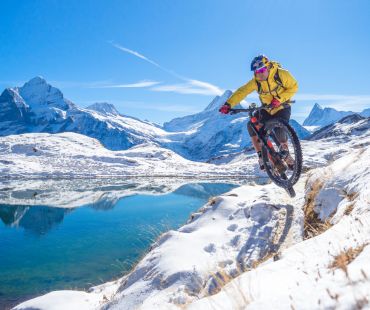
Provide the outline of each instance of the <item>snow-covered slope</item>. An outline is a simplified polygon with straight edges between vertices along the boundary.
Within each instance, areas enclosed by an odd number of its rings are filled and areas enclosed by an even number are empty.
[[[188,176],[217,176],[226,175],[230,176],[241,175],[246,176],[265,175],[258,170],[256,157],[255,153],[251,147],[239,152],[214,157],[206,163],[189,161],[172,151],[154,143],[141,144],[124,151],[112,151],[104,148],[98,140],[74,133],[50,134],[31,133],[33,134],[12,135],[0,138],[0,175],[4,178],[77,177],[104,176],[132,176],[136,175],[153,176],[157,175]],[[304,169],[324,165],[331,160],[331,153],[333,149],[333,144],[343,143],[368,131],[370,127],[370,119],[355,115],[351,115],[344,118],[337,123],[323,128],[313,135],[311,140],[333,137],[335,140],[315,142],[301,141],[304,151]],[[348,144],[344,143],[336,152],[347,151]],[[322,156],[316,156],[317,151]]]
[[[338,136],[342,137],[345,136],[349,137],[353,135],[361,135],[365,131],[370,130],[370,117],[365,118],[357,114],[353,114],[345,117],[341,119],[337,122],[333,124],[325,126],[314,133],[310,138],[310,140],[316,140],[329,137]]]
[[[273,303],[275,309],[367,309],[370,296],[370,224],[370,189],[368,185],[370,178],[370,169],[368,164],[370,160],[370,149],[366,147],[361,147],[340,158],[324,169],[314,170],[308,174],[306,189],[306,198],[302,207],[306,209],[312,207],[323,226],[316,237],[297,243],[286,249],[279,250],[275,261],[267,256],[262,260],[260,266],[242,274],[224,286],[218,294],[200,300],[190,304],[189,309],[268,309]]]
[[[92,288],[89,292],[67,291],[52,292],[19,305],[16,309],[36,308],[45,309],[248,309],[266,309],[274,305],[274,309],[293,309],[331,308],[349,309],[366,306],[370,296],[370,198],[370,130],[366,129],[354,135],[341,134],[316,141],[304,141],[303,152],[307,171],[296,185],[297,197],[290,199],[283,190],[273,185],[245,185],[212,200],[189,218],[189,222],[177,231],[170,231],[159,238],[150,251],[129,274],[116,281]],[[352,129],[363,125],[360,120],[351,124]],[[347,127],[347,123],[339,123],[338,127]]]
[[[59,134],[33,133],[0,137],[0,177],[5,178],[45,178],[70,177],[113,176],[193,176],[197,175],[208,176],[237,175],[250,176],[259,175],[255,160],[251,165],[240,166],[239,164],[229,165],[227,170],[221,166],[211,164],[194,162],[188,160],[170,150],[153,143],[141,144],[124,151],[111,151],[102,146],[99,141],[80,134],[67,132]]]

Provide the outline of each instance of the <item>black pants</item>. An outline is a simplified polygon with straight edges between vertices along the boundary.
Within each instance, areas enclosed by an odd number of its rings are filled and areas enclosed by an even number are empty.
[[[271,119],[278,118],[280,118],[288,122],[290,118],[291,112],[291,107],[287,107],[279,111],[275,114],[274,115],[270,115],[266,110],[260,110],[253,116],[257,117],[259,123],[264,123]],[[286,135],[285,133],[281,132],[276,132],[277,135],[280,142],[284,142],[287,140]],[[250,120],[247,125],[249,135],[252,136],[256,136],[256,134],[252,128]]]

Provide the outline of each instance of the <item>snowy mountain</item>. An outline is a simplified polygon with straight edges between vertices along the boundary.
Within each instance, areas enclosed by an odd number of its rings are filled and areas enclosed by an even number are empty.
[[[329,124],[333,123],[342,118],[348,115],[354,114],[354,112],[348,111],[338,111],[332,108],[322,108],[319,104],[315,103],[308,117],[304,120],[303,125],[304,126],[315,126],[313,125],[325,126]]]
[[[180,140],[175,143],[167,145],[172,149],[186,158],[195,159],[205,161],[215,157],[227,154],[240,152],[249,147],[251,143],[246,127],[248,120],[248,114],[224,115],[220,114],[218,110],[223,103],[232,95],[231,91],[226,91],[221,97],[217,96],[202,112],[171,120],[170,122],[164,123],[164,130],[171,132],[176,132],[181,134]],[[297,122],[291,119],[290,123],[297,133],[300,139],[305,139],[311,134]]]
[[[86,109],[81,108],[70,101],[65,99],[61,91],[51,86],[42,77],[36,77],[31,80],[22,87],[9,88],[5,90],[0,97],[1,116],[0,121],[0,136],[33,132],[59,133],[64,132],[75,132],[97,139],[106,147],[113,150],[123,149],[127,149],[132,146],[142,143],[152,142],[165,135],[165,132],[159,128],[149,123],[130,117],[120,115],[113,105],[102,103],[95,104]]]
[[[218,112],[219,107],[230,97],[232,91],[227,91],[221,96],[217,96],[202,112],[176,119],[164,124],[163,128],[155,124],[120,114],[112,104],[106,103],[96,103],[84,109],[64,98],[62,92],[48,84],[42,77],[35,77],[22,87],[9,88],[5,90],[0,97],[0,136],[35,132],[44,133],[51,133],[74,132],[98,139],[105,147],[111,150],[124,150],[143,143],[153,143],[174,151],[187,159],[198,161],[206,161],[213,157],[241,151],[250,145],[250,139],[246,129],[247,115],[223,115]],[[291,123],[296,130],[300,138],[306,138],[308,133],[305,129],[292,119]]]
[[[112,115],[117,116],[121,114],[118,112],[113,104],[105,103],[105,102],[103,103],[95,103],[87,107],[86,109],[91,110],[102,113],[102,114],[107,115]]]
[[[296,121],[294,119],[290,119],[289,123],[294,129],[300,139],[306,139],[311,135],[310,131],[305,128]]]
[[[363,110],[360,114],[361,116],[366,117],[370,117],[370,108]]]
[[[347,136],[357,135],[361,134],[369,129],[370,129],[370,117],[363,117],[358,114],[353,114],[345,117],[341,119],[335,123],[324,127],[315,132],[309,139],[312,140],[316,140],[330,137],[341,136]]]
[[[163,127],[166,131],[176,133],[173,137],[179,137],[167,146],[186,158],[195,159],[205,161],[214,156],[226,153],[231,153],[240,151],[250,144],[250,140],[246,130],[246,125],[247,115],[223,115],[218,112],[219,107],[224,104],[231,95],[232,91],[227,91],[221,96],[216,96],[214,100],[201,112],[183,117],[174,119],[169,122],[165,123]]]
[[[366,109],[359,113],[354,112],[350,111],[338,111],[333,108],[322,108],[319,104],[315,103],[308,117],[303,121],[303,126],[312,126],[323,127],[336,122],[346,116],[354,114],[358,114],[364,117],[370,117],[370,108]]]

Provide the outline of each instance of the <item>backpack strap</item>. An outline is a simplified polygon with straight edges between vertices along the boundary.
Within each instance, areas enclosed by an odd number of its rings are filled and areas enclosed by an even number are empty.
[[[277,69],[275,75],[274,74],[274,79],[277,84],[285,89],[284,85],[283,84],[279,75],[279,69]]]
[[[258,80],[257,82],[257,78],[255,81],[256,81],[257,87],[257,91],[260,95],[261,91],[261,84]]]

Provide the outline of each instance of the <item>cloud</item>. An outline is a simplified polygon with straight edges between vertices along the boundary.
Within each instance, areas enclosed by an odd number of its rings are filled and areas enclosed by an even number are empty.
[[[188,94],[209,95],[215,96],[220,95],[223,93],[223,90],[216,86],[209,83],[196,80],[192,80],[188,79],[186,83],[167,85],[152,87],[151,90],[159,92],[171,92],[183,94]]]
[[[154,81],[145,80],[134,83],[128,84],[121,84],[105,85],[98,87],[95,88],[145,88],[153,86],[161,83],[162,82]]]

